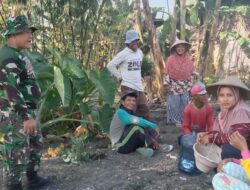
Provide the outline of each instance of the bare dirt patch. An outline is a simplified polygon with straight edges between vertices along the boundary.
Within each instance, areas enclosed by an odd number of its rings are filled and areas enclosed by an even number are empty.
[[[83,162],[78,165],[72,165],[64,163],[60,158],[47,160],[43,160],[40,175],[55,175],[56,178],[52,184],[41,190],[152,190],[213,190],[212,186],[207,182],[210,182],[214,173],[204,174],[197,176],[189,176],[179,172],[177,167],[179,148],[177,142],[177,138],[181,133],[181,129],[174,126],[167,126],[165,123],[165,107],[157,104],[154,104],[151,109],[154,119],[159,125],[161,129],[161,136],[159,140],[162,143],[174,144],[174,150],[169,154],[158,152],[151,158],[146,158],[136,153],[125,155],[119,154],[112,150],[108,144],[108,146],[105,158]],[[101,146],[107,142],[100,141],[93,144],[90,146]],[[3,178],[1,177],[0,184],[3,184]],[[24,180],[23,185],[27,184]],[[3,176],[1,170],[0,175]]]

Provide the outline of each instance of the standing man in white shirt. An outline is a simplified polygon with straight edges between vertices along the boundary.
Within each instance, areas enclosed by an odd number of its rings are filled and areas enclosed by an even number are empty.
[[[126,94],[131,91],[136,92],[137,96],[137,104],[136,109],[140,106],[142,105],[147,108],[145,111],[146,113],[147,111],[149,116],[149,109],[147,105],[147,99],[144,92],[144,88],[142,82],[141,71],[141,67],[143,58],[143,54],[142,51],[138,48],[139,38],[138,34],[135,32],[136,31],[132,29],[127,31],[126,36],[126,42],[125,40],[126,47],[121,51],[108,63],[107,67],[110,72],[117,80],[121,85],[121,89],[122,95]]]

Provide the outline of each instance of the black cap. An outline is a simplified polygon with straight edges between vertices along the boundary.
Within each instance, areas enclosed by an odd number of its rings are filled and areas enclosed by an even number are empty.
[[[125,100],[127,96],[129,96],[137,98],[137,93],[134,91],[129,91],[131,92],[127,92],[122,95],[121,100]]]

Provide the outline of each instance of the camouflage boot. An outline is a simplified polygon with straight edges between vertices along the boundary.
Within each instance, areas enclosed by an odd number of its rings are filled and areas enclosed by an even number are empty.
[[[22,185],[23,184],[19,183],[17,184],[7,185],[5,189],[8,190],[23,190]]]
[[[51,182],[51,179],[47,178],[39,177],[37,174],[37,172],[27,172],[28,185],[29,189],[37,189],[43,187],[47,185]]]

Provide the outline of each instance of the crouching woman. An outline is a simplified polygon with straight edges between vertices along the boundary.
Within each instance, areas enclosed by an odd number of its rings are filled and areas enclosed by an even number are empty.
[[[220,112],[214,124],[213,131],[208,133],[199,133],[197,139],[198,142],[204,144],[212,143],[214,142],[222,148],[222,152],[221,157],[223,159],[230,158],[234,158],[238,159],[242,158],[241,152],[230,144],[230,135],[237,131],[244,137],[249,147],[250,145],[250,108],[248,104],[244,100],[250,99],[250,89],[236,77],[231,76],[227,78],[211,85],[207,87],[207,91],[212,94],[217,95],[218,102],[220,106]]]

